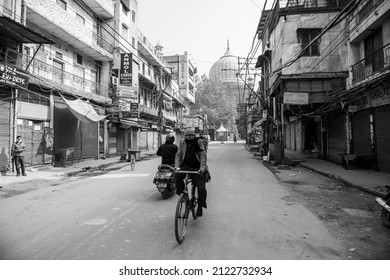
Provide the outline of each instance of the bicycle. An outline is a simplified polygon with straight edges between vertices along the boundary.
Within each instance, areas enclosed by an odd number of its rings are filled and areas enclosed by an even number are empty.
[[[186,233],[187,227],[187,222],[190,211],[192,213],[193,219],[197,219],[198,201],[198,193],[196,185],[194,185],[193,180],[189,174],[198,174],[204,176],[200,172],[196,171],[175,171],[178,173],[186,174],[185,178],[183,179],[184,183],[184,189],[177,202],[175,216],[175,236],[178,243],[181,244],[183,241]]]

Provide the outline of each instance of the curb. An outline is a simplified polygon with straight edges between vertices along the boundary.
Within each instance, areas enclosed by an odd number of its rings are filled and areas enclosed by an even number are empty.
[[[365,192],[371,194],[375,196],[383,197],[388,193],[384,190],[383,192],[370,189],[367,188],[360,185],[359,185],[352,183],[345,179],[337,175],[332,174],[328,172],[322,171],[316,169],[300,163],[299,165],[309,170],[311,170],[318,173],[328,177],[331,178],[335,179],[341,182],[342,182],[348,186],[356,188]]]

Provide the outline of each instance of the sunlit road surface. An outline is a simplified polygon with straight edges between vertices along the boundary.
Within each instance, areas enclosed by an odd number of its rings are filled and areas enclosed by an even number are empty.
[[[180,246],[176,241],[174,233],[174,214],[177,198],[175,194],[164,201],[152,182],[161,158],[137,162],[135,171],[130,171],[130,166],[98,176],[89,177],[81,176],[67,179],[60,185],[46,187],[9,198],[0,198],[0,259],[37,259],[44,260],[59,259],[84,260],[105,259],[170,260],[203,259],[221,260],[230,259],[269,259],[273,260],[320,259],[346,259],[345,250],[318,219],[301,205],[289,202],[283,198],[289,195],[285,187],[279,185],[273,174],[249,153],[245,149],[243,143],[210,143],[208,154],[208,164],[211,171],[212,181],[207,185],[208,193],[208,207],[204,212],[204,216],[196,220],[189,219],[187,234],[184,241]]]

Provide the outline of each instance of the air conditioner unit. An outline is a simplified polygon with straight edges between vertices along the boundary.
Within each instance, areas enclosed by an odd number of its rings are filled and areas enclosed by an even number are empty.
[[[111,79],[111,83],[114,85],[119,85],[119,81],[118,77],[116,77],[112,76]]]
[[[20,65],[21,57],[21,55],[15,50],[10,48],[6,48],[6,57],[5,57],[7,62],[14,65]]]

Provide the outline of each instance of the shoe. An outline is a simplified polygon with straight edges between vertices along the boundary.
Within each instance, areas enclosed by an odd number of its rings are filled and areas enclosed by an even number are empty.
[[[202,207],[199,207],[197,210],[197,217],[202,217],[203,215]]]
[[[24,174],[21,175],[26,176],[28,175],[24,173]]]
[[[19,172],[16,176],[20,176]]]

